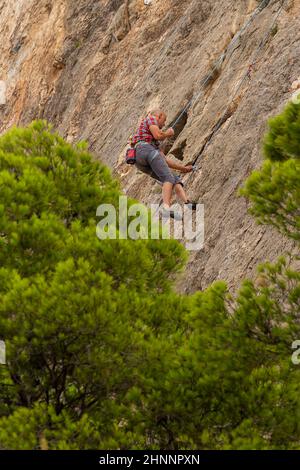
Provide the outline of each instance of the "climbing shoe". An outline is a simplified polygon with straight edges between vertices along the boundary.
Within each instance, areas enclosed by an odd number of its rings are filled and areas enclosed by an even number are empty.
[[[188,200],[185,204],[185,206],[186,206],[192,210],[196,210],[197,208],[197,204],[198,203],[194,202]]]
[[[182,215],[179,213],[169,208],[167,208],[163,206],[161,211],[163,219],[164,218],[172,218],[175,220],[182,220]]]

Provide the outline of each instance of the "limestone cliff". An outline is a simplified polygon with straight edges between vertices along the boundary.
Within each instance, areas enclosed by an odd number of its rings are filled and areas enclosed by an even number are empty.
[[[6,95],[0,107],[0,132],[4,131],[14,124],[26,124],[35,118],[46,118],[71,142],[86,138],[95,156],[109,165],[120,179],[126,193],[146,203],[160,201],[159,188],[156,183],[121,163],[128,137],[147,110],[160,105],[167,111],[169,124],[194,99],[178,123],[176,139],[170,146],[170,153],[186,162],[197,160],[199,170],[186,178],[189,195],[205,204],[205,245],[203,250],[191,253],[187,270],[180,282],[181,289],[191,291],[205,287],[214,280],[225,279],[233,289],[244,276],[254,276],[256,264],[266,259],[274,260],[279,254],[292,247],[268,227],[259,227],[247,213],[247,202],[235,194],[246,177],[262,161],[261,142],[268,117],[279,112],[291,96],[293,84],[300,76],[300,0],[266,0],[154,0],[146,2],[138,0],[0,0],[1,41],[0,46],[0,91]]]

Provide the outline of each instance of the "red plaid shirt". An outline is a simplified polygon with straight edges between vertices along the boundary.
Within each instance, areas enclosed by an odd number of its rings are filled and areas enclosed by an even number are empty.
[[[149,143],[157,147],[159,147],[159,141],[155,140],[149,128],[152,124],[158,126],[158,122],[154,116],[149,115],[141,122],[136,134],[133,135],[130,142],[132,146],[141,141]]]

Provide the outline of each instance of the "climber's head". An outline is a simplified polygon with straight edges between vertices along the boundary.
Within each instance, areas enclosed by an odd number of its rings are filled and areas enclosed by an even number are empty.
[[[158,124],[158,125],[160,129],[164,127],[167,119],[166,113],[159,109],[156,109],[150,112],[151,115],[156,117]]]

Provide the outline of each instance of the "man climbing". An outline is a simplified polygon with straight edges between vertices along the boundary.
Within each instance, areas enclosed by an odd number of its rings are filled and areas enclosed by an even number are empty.
[[[170,137],[174,136],[174,131],[171,127],[165,131],[162,130],[165,124],[167,116],[162,110],[157,109],[150,112],[146,118],[141,123],[136,134],[132,137],[131,144],[136,150],[136,165],[138,169],[154,178],[162,183],[162,194],[163,202],[162,215],[165,217],[171,217],[179,220],[183,217],[170,208],[173,189],[179,199],[183,201],[192,210],[196,210],[196,203],[189,201],[183,188],[183,184],[179,176],[170,171],[170,168],[185,173],[193,171],[193,166],[189,165],[185,166],[173,161],[160,150],[160,142]]]

